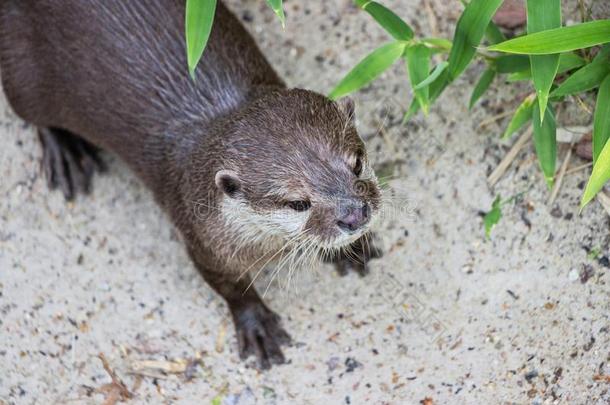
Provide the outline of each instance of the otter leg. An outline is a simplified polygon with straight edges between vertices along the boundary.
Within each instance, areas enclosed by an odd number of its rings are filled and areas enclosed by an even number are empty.
[[[254,288],[250,284],[251,278],[245,276],[235,282],[234,277],[200,270],[204,278],[226,301],[231,312],[237,336],[240,357],[243,361],[253,353],[256,357],[259,368],[268,370],[272,364],[281,364],[286,361],[280,347],[290,343],[291,339],[287,332],[281,326],[280,317],[266,306]]]
[[[362,277],[366,276],[369,272],[368,262],[372,259],[382,257],[382,252],[375,244],[371,235],[367,235],[362,237],[341,251],[327,259],[328,262],[334,263],[337,271],[340,276],[345,276],[351,271],[355,271]]]
[[[38,135],[41,142],[43,151],[42,166],[46,178],[50,188],[54,189],[59,187],[67,200],[72,200],[77,192],[90,193],[91,180],[95,171],[101,172],[105,171],[105,165],[99,157],[97,148],[81,138],[67,131],[55,128],[39,128]]]

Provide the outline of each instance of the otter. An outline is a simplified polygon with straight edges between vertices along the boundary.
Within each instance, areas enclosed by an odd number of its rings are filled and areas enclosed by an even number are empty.
[[[276,313],[267,307],[251,284],[250,269],[292,254],[321,256],[336,263],[342,274],[350,267],[365,273],[366,262],[380,252],[365,242],[372,218],[380,211],[380,188],[354,124],[354,105],[348,98],[336,102],[311,91],[287,88],[237,18],[219,1],[211,36],[193,81],[188,74],[184,41],[185,0],[124,1],[120,0],[0,0],[0,71],[4,90],[15,113],[37,128],[42,147],[42,166],[50,188],[59,188],[68,200],[90,190],[93,174],[104,169],[98,152],[105,149],[118,155],[143,181],[180,232],[193,263],[209,285],[225,299],[234,322],[240,357],[244,360],[253,353],[261,369],[286,362],[280,346],[291,342]]]

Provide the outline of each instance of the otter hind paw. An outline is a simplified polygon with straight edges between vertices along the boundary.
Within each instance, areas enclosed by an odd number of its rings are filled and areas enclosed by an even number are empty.
[[[73,200],[78,191],[87,195],[90,191],[92,178],[95,172],[102,172],[106,169],[104,163],[99,157],[97,148],[81,138],[67,131],[53,128],[40,128],[38,134],[43,148],[42,167],[50,189],[60,188],[66,200]]]
[[[372,237],[362,238],[361,238],[356,241],[346,249],[335,256],[330,261],[334,263],[338,274],[343,277],[352,271],[363,277],[370,273],[368,262],[372,259],[378,258],[382,256],[382,251],[376,245]]]

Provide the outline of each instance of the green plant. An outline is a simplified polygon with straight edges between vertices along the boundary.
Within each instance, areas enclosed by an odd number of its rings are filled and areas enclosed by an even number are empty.
[[[201,58],[211,32],[216,8],[216,0],[186,0],[185,25],[185,32],[187,55],[187,60],[189,72],[192,78],[195,79],[195,70]]]
[[[185,21],[185,33],[188,69],[193,81],[195,78],[195,70],[203,54],[209,38],[213,24],[217,0],[186,0]],[[266,0],[268,4],[273,10],[280,20],[283,27],[285,23],[285,18],[282,0]]]
[[[549,188],[553,185],[556,167],[556,127],[553,105],[571,95],[576,95],[599,88],[594,121],[593,142],[595,165],[581,201],[581,207],[585,206],[610,178],[610,143],[606,142],[610,136],[610,20],[590,21],[568,27],[561,27],[561,5],[559,0],[527,1],[527,35],[507,40],[491,20],[502,0],[470,0],[458,22],[452,42],[439,38],[415,38],[412,29],[394,13],[377,2],[356,0],[358,6],[369,13],[396,41],[383,47],[403,50],[402,54],[374,51],[351,70],[330,94],[330,98],[339,98],[368,84],[401,57],[407,61],[409,79],[415,96],[405,115],[405,120],[409,119],[420,109],[427,113],[431,102],[437,99],[447,86],[464,72],[476,55],[488,65],[473,91],[468,106],[473,107],[499,74],[506,74],[508,81],[531,80],[534,92],[525,98],[515,112],[504,133],[506,139],[532,120],[535,148],[541,169]],[[447,61],[440,63],[427,73],[430,55],[437,52],[449,54]],[[607,44],[591,60],[585,49],[603,44]],[[481,48],[480,44],[485,36],[489,46]],[[561,84],[557,75],[569,75]],[[578,51],[583,57],[573,51]]]

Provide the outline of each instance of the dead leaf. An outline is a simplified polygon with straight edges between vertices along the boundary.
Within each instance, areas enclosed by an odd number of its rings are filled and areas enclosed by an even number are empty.
[[[143,371],[159,371],[172,374],[177,374],[184,373],[186,370],[188,365],[188,361],[184,359],[177,359],[173,361],[151,360],[134,361],[131,365],[131,370],[135,373]]]
[[[215,345],[215,349],[217,353],[222,353],[224,350],[225,341],[226,339],[227,325],[226,321],[223,321],[220,326],[216,340]]]
[[[593,134],[589,133],[584,136],[581,139],[576,145],[576,149],[575,151],[576,155],[588,161],[593,161],[592,139],[592,135]]]
[[[114,405],[118,402],[127,400],[133,398],[133,395],[124,383],[110,366],[103,353],[99,353],[98,357],[101,361],[104,369],[111,378],[112,382],[104,385],[97,390],[105,396],[104,405]]]

